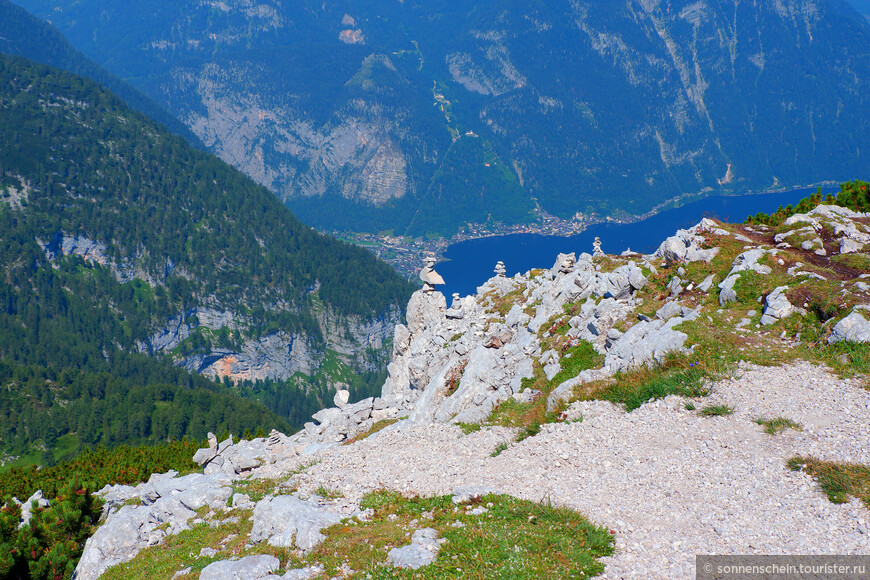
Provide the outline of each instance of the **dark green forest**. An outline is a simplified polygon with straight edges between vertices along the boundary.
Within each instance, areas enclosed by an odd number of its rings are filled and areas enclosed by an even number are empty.
[[[119,97],[130,107],[163,124],[174,133],[183,137],[191,143],[201,148],[205,148],[197,137],[182,123],[154,101],[119,79],[94,62],[90,60],[72,46],[57,29],[48,23],[32,15],[22,8],[6,0],[0,0],[0,53],[19,56],[94,80]]]
[[[0,56],[0,389],[0,452],[21,456],[40,445],[43,465],[55,462],[53,447],[59,438],[75,439],[74,452],[89,446],[166,441],[186,437],[203,438],[207,431],[294,430],[331,395],[324,380],[313,387],[280,381],[236,386],[218,383],[176,367],[170,358],[146,356],[149,336],[169,320],[203,306],[232,313],[241,322],[236,330],[220,329],[207,338],[194,336],[180,347],[200,352],[281,330],[303,336],[314,349],[324,349],[326,341],[313,314],[314,303],[341,316],[375,317],[403,307],[412,288],[393,271],[366,251],[318,234],[295,219],[272,194],[213,156],[200,151],[128,107],[94,82],[16,57]],[[87,259],[59,251],[65,239],[78,236],[101,244],[101,251]],[[377,371],[361,372],[354,390],[361,395],[381,378]]]

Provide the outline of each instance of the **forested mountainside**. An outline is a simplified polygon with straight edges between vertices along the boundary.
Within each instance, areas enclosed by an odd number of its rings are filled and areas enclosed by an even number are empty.
[[[181,122],[160,105],[85,56],[71,45],[56,28],[7,0],[0,0],[0,53],[20,56],[79,75],[87,77],[99,83],[119,97],[130,107],[163,124],[174,133],[183,137],[196,146],[203,147],[201,141]]]
[[[38,439],[49,445],[59,436],[75,433],[81,441],[109,443],[203,435],[210,430],[289,426],[288,417],[304,418],[332,388],[343,382],[363,391],[368,383],[378,386],[382,359],[389,356],[385,341],[410,294],[408,284],[368,252],[320,235],[300,223],[273,195],[215,157],[197,150],[124,104],[94,82],[17,57],[0,55],[0,379],[6,393],[0,400],[0,451],[18,453]],[[197,373],[237,383],[232,390],[268,403],[282,418]]]
[[[640,214],[682,193],[725,193],[849,178],[866,170],[870,145],[870,24],[843,0],[792,0],[736,3],[724,0],[595,2],[589,0],[373,2],[238,0],[215,2],[146,0],[130,7],[105,0],[19,0],[20,4],[57,25],[78,48],[164,105],[220,156],[274,191],[309,225],[370,231],[392,229],[400,233],[449,233],[467,221],[523,222],[537,207],[565,218],[580,212]]]

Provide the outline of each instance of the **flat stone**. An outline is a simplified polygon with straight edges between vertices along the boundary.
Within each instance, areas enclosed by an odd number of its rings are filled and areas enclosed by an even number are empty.
[[[200,574],[200,580],[256,580],[267,576],[280,568],[280,561],[277,557],[269,555],[255,555],[244,557],[238,560],[227,560],[212,563],[205,567]]]
[[[437,539],[437,531],[431,528],[424,528],[413,532],[411,545],[392,549],[388,554],[388,563],[395,567],[416,570],[435,561],[440,549],[440,544]]]
[[[267,497],[257,503],[254,509],[252,530],[250,536],[252,544],[265,541],[270,545],[277,547],[296,547],[305,552],[309,551],[322,542],[325,538],[320,530],[335,524],[341,520],[340,516],[325,509],[313,502],[289,496]]]

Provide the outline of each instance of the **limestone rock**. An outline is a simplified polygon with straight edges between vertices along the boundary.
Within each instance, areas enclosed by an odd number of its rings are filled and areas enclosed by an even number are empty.
[[[214,562],[205,567],[200,574],[200,580],[255,580],[264,578],[280,568],[280,561],[277,557],[269,555],[254,555],[235,560],[229,560]]]
[[[664,304],[656,313],[656,318],[667,321],[675,316],[679,316],[681,313],[681,308],[679,304],[675,301],[669,301]]]
[[[718,254],[719,248],[703,249],[700,245],[705,241],[703,237],[694,234],[686,230],[679,230],[676,234],[666,239],[659,247],[653,255],[664,259],[667,265],[678,262],[686,262],[703,261],[708,262]]]
[[[711,273],[697,286],[698,290],[707,293],[711,288],[713,284],[714,277]]]
[[[446,300],[441,292],[433,292],[429,293],[421,291],[417,291],[412,296],[408,304],[406,315],[408,324],[407,327],[412,335],[416,335],[426,328],[430,328],[435,326],[444,318],[443,314],[446,309]]]
[[[861,243],[850,238],[845,237],[840,240],[840,248],[839,250],[841,254],[853,253],[862,251],[864,244]]]
[[[833,329],[832,334],[828,339],[828,344],[844,341],[863,343],[870,342],[870,322],[856,311],[854,311],[838,322]]]
[[[212,460],[216,455],[216,449],[208,448],[204,448],[197,450],[192,459],[196,464],[203,465]]]
[[[321,507],[313,500],[302,500],[295,496],[267,497],[257,503],[253,513],[253,524],[250,536],[251,543],[265,542],[276,547],[296,547],[306,553],[321,543],[326,537],[319,531],[341,521],[341,517]]]
[[[333,401],[336,406],[340,408],[344,407],[349,402],[350,395],[349,391],[345,389],[339,389],[335,394]]]
[[[415,570],[431,563],[435,561],[440,550],[440,544],[437,538],[437,531],[431,528],[424,528],[415,531],[412,537],[412,542],[410,545],[398,548],[393,548],[388,554],[388,563],[395,567]]]
[[[17,528],[22,528],[29,524],[29,522],[32,516],[33,505],[35,501],[38,508],[45,508],[49,506],[49,501],[43,497],[41,489],[33,493],[21,506],[21,520]]]
[[[766,302],[765,309],[760,321],[761,325],[770,325],[789,316],[797,311],[797,310],[788,300],[784,292],[788,290],[788,286],[780,286],[773,290],[766,298]]]

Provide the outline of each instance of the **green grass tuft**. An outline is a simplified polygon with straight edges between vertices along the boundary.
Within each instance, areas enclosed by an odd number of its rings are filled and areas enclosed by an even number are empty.
[[[455,424],[462,430],[463,434],[467,435],[471,433],[479,431],[482,429],[482,425],[478,423],[466,423],[460,422]]]
[[[390,578],[443,579],[486,578],[549,579],[594,577],[605,570],[599,558],[613,553],[613,538],[607,529],[592,524],[577,512],[500,495],[488,495],[472,502],[488,511],[478,515],[469,514],[464,506],[454,506],[449,495],[435,498],[405,498],[393,492],[379,491],[365,496],[362,507],[372,509],[373,513],[367,522],[345,522],[324,530],[326,541],[305,558],[304,564],[320,563],[325,566],[325,578],[340,576],[343,564],[355,571],[355,577],[381,579]],[[414,529],[432,527],[445,539],[436,562],[415,571],[395,569],[383,565],[391,548],[408,545]]]
[[[858,498],[870,509],[870,466],[824,461],[809,457],[797,456],[787,461],[787,467],[793,471],[803,471],[815,478],[832,503],[845,503],[851,495]]]
[[[712,405],[702,408],[698,413],[703,416],[725,416],[733,414],[734,408],[727,405]]]
[[[580,397],[584,400],[596,399],[607,400],[620,405],[630,412],[650,401],[660,399],[670,395],[676,395],[693,398],[706,396],[710,393],[703,380],[709,375],[702,367],[685,364],[677,358],[673,358],[660,367],[644,367],[625,373],[618,373],[611,382]]]
[[[496,457],[502,452],[508,449],[510,445],[506,442],[502,442],[498,444],[490,455],[490,457]]]
[[[801,431],[802,429],[801,425],[789,419],[780,417],[772,419],[763,419],[759,418],[755,419],[755,423],[764,426],[764,431],[770,435],[774,435],[780,433],[789,428],[794,430]]]

